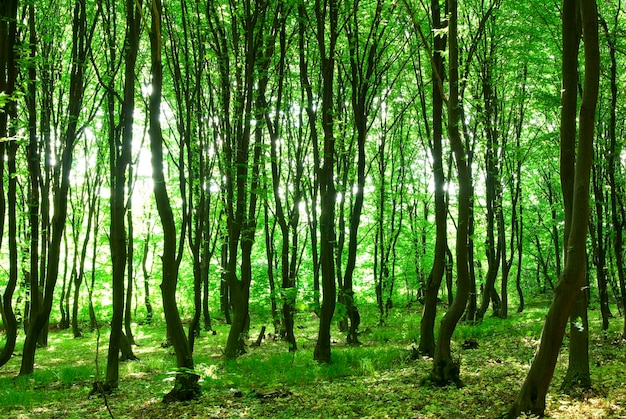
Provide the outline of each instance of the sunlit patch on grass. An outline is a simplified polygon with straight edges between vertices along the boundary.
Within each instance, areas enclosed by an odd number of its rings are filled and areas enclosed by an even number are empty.
[[[228,326],[215,321],[216,336],[203,332],[196,341],[194,356],[197,371],[202,377],[203,394],[199,401],[165,406],[158,397],[171,389],[172,383],[162,381],[177,364],[171,348],[160,347],[166,330],[162,323],[136,326],[135,335],[138,345],[133,349],[140,360],[120,364],[120,389],[107,398],[116,418],[184,417],[395,417],[434,418],[477,417],[494,418],[502,415],[513,400],[527,372],[539,342],[545,309],[530,308],[528,313],[514,314],[507,320],[488,317],[478,326],[461,324],[452,338],[453,356],[461,361],[461,378],[466,387],[443,389],[428,385],[424,380],[432,369],[432,359],[411,360],[408,349],[419,340],[419,316],[416,310],[393,309],[384,327],[377,325],[378,317],[375,309],[363,307],[361,346],[351,347],[345,343],[345,336],[333,329],[332,365],[320,365],[312,360],[319,318],[308,312],[297,313],[296,320],[299,351],[289,354],[285,342],[268,338],[258,347],[247,347],[248,353],[234,361],[226,361],[220,356],[228,333]],[[89,386],[95,375],[96,333],[86,333],[83,339],[73,340],[68,332],[51,332],[50,343],[55,349],[38,349],[36,373],[32,376],[15,379],[22,359],[16,357],[0,370],[0,417],[68,417],[87,418],[108,416],[103,400],[96,396],[88,398]],[[619,325],[616,321],[608,333],[593,332],[590,341],[591,369],[594,392],[568,396],[560,394],[558,388],[567,367],[567,356],[560,358],[548,401],[548,414],[550,418],[626,416],[625,370],[626,350],[619,337]],[[99,352],[100,378],[105,374],[108,337],[108,330],[102,330]],[[264,323],[273,334],[271,322],[263,323],[268,319],[254,318],[249,342],[254,341]],[[461,348],[466,338],[475,338],[479,347],[470,351]],[[599,328],[595,319],[591,326]]]

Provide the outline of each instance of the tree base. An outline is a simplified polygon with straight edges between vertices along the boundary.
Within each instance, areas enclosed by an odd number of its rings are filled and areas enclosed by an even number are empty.
[[[325,364],[329,365],[332,364],[331,354],[330,347],[322,347],[316,346],[314,350],[314,360],[317,362],[321,364]]]
[[[431,383],[437,386],[442,387],[447,386],[453,384],[458,388],[464,387],[460,379],[460,369],[458,365],[453,362],[449,361],[440,361],[435,365],[434,364],[433,369],[430,374],[430,379]]]
[[[115,388],[109,383],[104,382],[97,380],[92,383],[92,387],[88,396],[88,398],[92,397],[93,395],[97,395],[102,397],[108,395],[112,394]]]
[[[201,388],[199,383],[200,375],[192,372],[184,371],[186,372],[178,372],[176,376],[175,384],[173,389],[163,397],[163,403],[183,402],[186,401],[194,400],[200,397],[201,393]]]
[[[574,372],[568,372],[561,386],[561,391],[567,394],[571,394],[577,390],[588,390],[592,388],[591,378],[589,374],[579,371]]]

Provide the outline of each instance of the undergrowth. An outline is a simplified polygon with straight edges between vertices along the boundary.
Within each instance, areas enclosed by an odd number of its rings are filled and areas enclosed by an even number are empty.
[[[120,368],[120,388],[107,399],[116,418],[205,417],[413,417],[419,418],[498,417],[504,413],[519,389],[538,344],[546,307],[532,307],[505,320],[487,316],[479,325],[459,324],[454,336],[452,348],[461,365],[462,389],[431,387],[425,379],[432,366],[432,360],[415,356],[411,349],[417,345],[419,337],[419,312],[415,309],[393,309],[385,324],[378,325],[375,307],[361,307],[363,322],[360,346],[350,347],[345,344],[345,337],[335,330],[333,340],[332,365],[320,365],[314,362],[312,354],[316,338],[317,318],[309,312],[299,313],[296,320],[299,351],[290,354],[284,342],[266,339],[259,348],[249,347],[248,353],[233,361],[225,361],[221,354],[228,331],[227,324],[214,324],[217,334],[204,333],[196,342],[194,357],[197,372],[201,375],[203,395],[198,401],[168,405],[160,404],[160,397],[171,389],[171,372],[175,370],[175,359],[170,348],[160,347],[166,330],[163,323],[135,326],[137,361],[123,363]],[[29,377],[18,377],[21,346],[16,347],[16,355],[0,371],[0,418],[110,417],[101,398],[88,395],[96,374],[94,361],[96,354],[95,333],[86,332],[83,339],[73,339],[69,331],[55,331],[50,334],[50,346],[37,350],[36,373]],[[593,388],[570,395],[560,394],[558,389],[567,367],[567,350],[560,358],[547,402],[549,417],[625,417],[626,350],[619,334],[620,321],[614,319],[608,332],[600,332],[599,311],[590,311],[590,353]],[[271,323],[265,318],[253,317],[252,323],[259,327],[250,331],[251,341],[256,339],[260,326]],[[102,369],[106,363],[106,339],[102,339],[99,357]],[[461,349],[467,339],[475,341],[478,347],[471,350]]]

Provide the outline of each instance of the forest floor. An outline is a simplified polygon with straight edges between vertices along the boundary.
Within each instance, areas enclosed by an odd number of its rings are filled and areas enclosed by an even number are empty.
[[[197,341],[194,355],[197,370],[202,376],[202,397],[194,402],[167,404],[161,402],[162,396],[171,389],[175,361],[171,348],[162,348],[161,343],[165,334],[163,322],[135,327],[135,337],[140,346],[134,347],[139,360],[120,364],[120,389],[107,397],[108,410],[102,397],[89,395],[96,376],[101,376],[106,364],[106,345],[109,330],[102,329],[99,348],[99,373],[96,368],[96,333],[86,333],[84,338],[73,339],[70,331],[51,331],[48,348],[38,349],[36,371],[32,377],[16,377],[21,359],[19,345],[12,360],[0,370],[0,418],[228,418],[232,417],[267,418],[495,418],[501,416],[514,399],[536,350],[547,304],[513,314],[506,320],[487,318],[478,326],[460,324],[453,337],[453,354],[460,359],[463,387],[436,388],[430,385],[426,379],[432,365],[432,359],[412,356],[412,349],[417,343],[420,309],[393,309],[384,326],[377,326],[376,307],[362,306],[362,346],[346,347],[343,334],[335,333],[331,365],[319,365],[311,359],[316,337],[317,318],[312,313],[299,313],[297,335],[299,350],[290,354],[285,343],[266,338],[260,347],[249,347],[248,353],[234,361],[224,362],[221,353],[229,328],[220,321],[214,321],[217,334],[203,333]],[[590,359],[593,388],[566,395],[559,388],[567,367],[567,336],[548,397],[546,414],[550,418],[626,418],[626,343],[620,337],[621,318],[613,319],[609,331],[601,332],[598,309],[590,312]],[[252,317],[251,341],[255,341],[262,322],[260,317]],[[460,345],[469,338],[477,340],[478,349],[463,350]]]

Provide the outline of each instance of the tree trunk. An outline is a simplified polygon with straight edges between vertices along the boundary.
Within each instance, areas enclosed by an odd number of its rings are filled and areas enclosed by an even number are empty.
[[[64,233],[67,214],[67,204],[74,147],[77,137],[78,121],[82,108],[84,92],[84,79],[85,65],[90,46],[87,30],[86,6],[84,0],[76,2],[73,9],[74,17],[72,28],[72,66],[70,74],[69,103],[67,125],[62,139],[60,167],[58,185],[53,198],[54,211],[51,226],[52,231],[51,240],[48,247],[45,281],[43,288],[43,302],[40,308],[32,307],[33,311],[24,345],[20,375],[28,375],[33,373],[35,354],[37,343],[48,322],[54,299],[54,290],[58,279],[61,248],[61,241]]]
[[[124,308],[124,332],[131,345],[136,345],[132,329],[133,303],[135,278],[134,265],[134,238],[132,199],[127,199],[126,208],[127,233],[126,272],[126,277],[127,281]],[[127,182],[129,193],[132,194],[133,186],[133,173],[132,162],[129,162],[128,173],[128,178]]]
[[[595,0],[579,0],[584,39],[585,73],[583,91],[579,117],[579,136],[574,177],[570,224],[568,230],[567,253],[565,267],[555,291],[555,295],[546,318],[539,348],[517,398],[508,413],[510,418],[516,418],[522,411],[542,416],[545,410],[545,399],[553,374],[568,318],[585,278],[585,258],[589,203],[589,189],[590,171],[592,164],[595,115],[599,82],[599,59],[597,10]],[[567,68],[568,59],[577,57],[577,47],[566,42],[576,31],[576,0],[564,0],[563,15],[564,58],[563,63],[563,73],[576,69],[577,65]],[[563,95],[575,93],[564,90]],[[567,98],[562,98],[565,104]]]
[[[16,30],[17,0],[12,0],[0,5],[0,91],[4,92],[11,97],[14,91],[17,74],[17,69],[15,59],[15,45],[17,41]],[[5,344],[0,353],[0,366],[5,365],[11,358],[16,345],[18,326],[17,320],[13,309],[13,297],[17,284],[17,271],[14,272],[14,264],[17,265],[17,257],[13,249],[16,231],[14,226],[9,225],[9,230],[14,239],[10,239],[10,269],[9,278],[2,296],[2,320],[6,335]],[[3,141],[0,147],[0,244],[4,235],[6,208],[6,202],[4,186],[5,170],[5,155],[7,142]],[[9,129],[9,116],[12,121],[16,118],[16,104],[12,98],[0,110],[0,138],[9,138],[9,131],[14,132],[14,128]],[[9,216],[15,223],[15,210],[16,198],[14,189],[16,180],[14,176],[10,176],[8,196],[10,209],[9,213],[13,212],[13,216]],[[29,148],[29,156],[32,157],[32,136]],[[12,164],[15,165],[15,151],[13,151]],[[32,207],[30,211],[31,220],[34,215]],[[34,96],[28,99],[31,100],[34,106]],[[9,144],[16,143],[12,140]]]
[[[179,263],[176,257],[177,251],[176,241],[177,237],[175,222],[163,170],[163,141],[160,118],[161,102],[163,81],[162,70],[162,8],[160,0],[152,0],[151,9],[152,23],[150,35],[151,57],[152,90],[149,99],[149,132],[152,157],[152,176],[154,184],[154,195],[163,230],[162,275],[162,280],[160,285],[167,330],[175,351],[177,371],[174,388],[162,399],[166,402],[175,401],[185,401],[198,398],[200,394],[199,375],[193,372],[194,364],[192,353],[187,340],[176,301],[176,293]]]
[[[285,337],[285,331],[278,313],[278,309],[276,300],[277,294],[274,276],[274,259],[275,247],[273,241],[276,223],[273,223],[272,227],[270,227],[269,220],[269,208],[268,201],[264,199],[264,213],[265,235],[265,239],[267,262],[267,270],[270,295],[270,311],[271,313],[275,336]]]
[[[333,93],[335,65],[335,54],[338,35],[338,12],[339,5],[337,0],[316,0],[315,5],[315,22],[317,29],[317,38],[320,55],[320,70],[322,77],[322,105],[321,109],[323,134],[322,165],[318,172],[318,179],[320,191],[320,255],[322,299],[318,337],[314,352],[314,360],[323,363],[331,363],[330,328],[335,309],[337,295],[336,290],[334,257],[335,235],[335,213],[336,193],[334,185],[335,148],[334,127],[334,108]]]
[[[467,164],[467,155],[459,131],[459,121],[460,109],[458,83],[459,85],[458,68],[458,40],[457,35],[458,9],[456,0],[449,0],[449,79],[448,120],[448,132],[457,167],[458,185],[458,218],[456,240],[456,258],[457,288],[453,302],[441,321],[433,362],[433,368],[430,374],[431,380],[438,385],[446,385],[450,383],[460,384],[460,366],[452,359],[450,343],[453,332],[465,309],[470,290],[467,243],[470,199],[469,192],[470,179]]]
[[[151,226],[150,226],[146,235],[143,248],[142,257],[142,267],[144,286],[144,303],[146,310],[146,323],[149,324],[152,322],[153,312],[150,295],[150,286],[149,281],[151,274],[148,268],[148,256],[150,248],[151,232],[150,233]]]
[[[595,207],[595,229],[593,224],[590,224],[590,233],[592,240],[592,247],[593,251],[592,258],[595,266],[598,290],[598,296],[602,318],[602,330],[607,330],[609,326],[609,319],[611,316],[609,305],[609,301],[607,277],[605,236],[604,229],[605,220],[604,217],[604,204],[610,200],[605,196],[602,178],[604,178],[603,162],[597,158],[592,172]],[[599,150],[596,150],[597,157]]]
[[[120,118],[122,129],[121,140],[116,125],[116,116],[114,86],[108,86],[107,103],[108,112],[109,134],[110,182],[111,187],[110,206],[110,242],[112,269],[112,316],[108,350],[106,382],[110,388],[117,388],[119,377],[119,356],[124,314],[125,298],[125,276],[128,260],[128,246],[132,246],[132,238],[128,238],[125,222],[127,211],[126,204],[127,171],[131,161],[131,148],[133,135],[135,92],[135,69],[139,43],[140,30],[139,3],[128,0],[125,2],[126,16],[126,37],[127,47],[124,51],[124,85],[123,100]],[[111,66],[116,66],[116,38],[108,40],[111,47],[109,53]],[[107,27],[108,37],[114,37],[114,28]],[[114,10],[105,11],[114,17]]]
[[[610,91],[611,89],[609,132],[608,174],[610,190],[611,218],[614,234],[612,242],[621,294],[621,304],[626,310],[626,275],[624,271],[623,243],[624,211],[620,195],[621,188],[616,180],[616,176],[619,172],[621,165],[620,161],[621,147],[617,141],[616,125],[617,125],[617,97],[618,92],[617,83],[616,33],[609,33],[608,25],[601,17],[600,22],[603,27],[608,43],[611,64],[610,65]],[[626,316],[625,314],[622,333],[622,337],[626,339]],[[620,11],[618,9],[615,16],[614,23],[617,24]]]
[[[432,90],[432,142],[430,147],[433,161],[433,176],[435,189],[434,193],[435,209],[435,223],[436,233],[433,265],[427,279],[424,292],[424,304],[420,326],[420,340],[418,349],[421,354],[433,357],[435,352],[435,340],[434,327],[435,323],[437,299],[444,273],[447,244],[447,208],[445,200],[445,179],[443,165],[443,150],[442,146],[443,130],[443,87],[438,83],[433,83]],[[443,52],[447,44],[446,36],[433,36],[433,56],[432,65],[433,79],[443,80],[444,76]],[[446,27],[441,20],[441,5],[439,0],[431,0],[431,8],[433,31]]]

